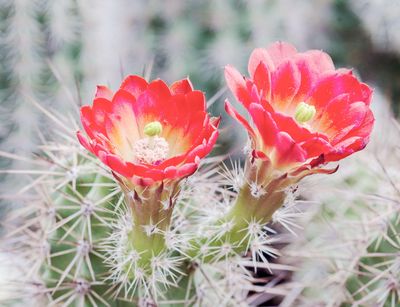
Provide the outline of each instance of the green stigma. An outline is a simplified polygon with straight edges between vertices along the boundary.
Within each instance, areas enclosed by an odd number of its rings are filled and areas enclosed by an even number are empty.
[[[162,126],[160,122],[158,121],[154,121],[145,125],[144,130],[143,129],[144,134],[150,137],[152,137],[160,135],[162,132]]]
[[[301,123],[305,123],[309,121],[315,116],[316,112],[316,111],[315,107],[304,102],[300,102],[296,108],[295,113],[295,118],[297,122]]]

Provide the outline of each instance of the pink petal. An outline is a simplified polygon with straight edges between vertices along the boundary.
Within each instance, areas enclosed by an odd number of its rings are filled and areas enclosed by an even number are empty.
[[[227,84],[229,88],[238,100],[247,108],[249,108],[248,107],[252,101],[247,89],[246,82],[242,75],[233,67],[229,65],[225,67],[225,77]]]
[[[312,64],[312,65],[316,72],[318,72],[320,76],[323,73],[335,70],[335,68],[332,60],[330,56],[326,53],[322,51],[318,50],[310,50],[304,53],[303,54],[307,57],[310,64]]]
[[[283,62],[296,54],[297,52],[296,48],[292,45],[288,43],[284,42],[276,42],[267,47],[267,51],[271,59],[275,66],[276,67],[277,67]]]
[[[267,50],[263,48],[257,48],[251,53],[248,64],[248,70],[249,74],[253,79],[256,70],[260,63],[262,63],[267,67],[268,67],[270,71],[274,70],[275,67],[273,62]]]
[[[102,85],[98,85],[96,90],[95,97],[96,98],[103,98],[109,100],[109,101],[112,100],[113,94],[113,92],[106,86]]]
[[[225,109],[228,114],[237,121],[245,127],[245,128],[253,139],[255,140],[256,136],[254,131],[253,129],[245,118],[240,115],[232,106],[227,99],[226,101],[225,99]]]
[[[81,145],[87,149],[89,151],[93,153],[93,150],[91,145],[85,136],[79,131],[77,133],[77,137]]]

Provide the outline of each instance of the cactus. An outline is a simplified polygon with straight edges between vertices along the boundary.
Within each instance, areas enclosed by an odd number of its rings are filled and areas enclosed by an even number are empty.
[[[9,267],[18,272],[9,277],[2,274],[13,291],[2,303],[44,306],[133,306],[183,306],[202,305],[243,306],[261,304],[276,296],[283,297],[284,302],[290,302],[299,292],[292,282],[284,283],[292,271],[308,269],[307,263],[296,269],[297,263],[275,264],[288,238],[299,231],[298,221],[302,215],[296,200],[298,178],[284,178],[268,172],[267,163],[249,159],[225,164],[222,156],[202,159],[198,172],[176,184],[149,189],[139,189],[132,186],[116,173],[112,173],[77,143],[73,134],[79,124],[40,105],[23,103],[15,121],[17,126],[30,127],[35,122],[30,115],[31,107],[36,105],[51,122],[50,132],[22,141],[18,135],[13,142],[31,149],[39,138],[44,142],[31,158],[1,151],[0,156],[31,166],[0,172],[11,174],[22,174],[21,181],[27,177],[31,180],[10,197],[19,205],[8,214],[0,240],[3,250],[14,257]],[[297,10],[287,10],[291,1],[242,3],[190,3],[178,6],[169,1],[164,11],[156,4],[136,4],[128,10],[123,3],[100,4],[96,7],[68,0],[63,0],[60,6],[44,0],[34,2],[50,9],[36,17],[36,8],[29,20],[36,25],[50,30],[44,44],[32,41],[31,47],[20,51],[28,53],[38,45],[50,57],[49,66],[56,78],[61,78],[57,71],[61,65],[63,78],[68,74],[67,87],[71,87],[73,70],[77,73],[84,99],[93,82],[117,83],[121,73],[140,70],[153,54],[156,74],[169,78],[191,74],[196,82],[212,92],[219,88],[220,67],[230,62],[238,62],[254,42],[261,46],[272,37],[289,37],[300,45],[328,45],[328,40],[314,30],[328,23],[330,2],[305,4],[300,10],[309,14],[299,14]],[[391,261],[396,252],[396,236],[398,221],[392,210],[377,232],[373,223],[367,224],[368,229],[356,239],[362,251],[337,289],[328,302],[333,304],[358,302],[363,305],[371,302],[396,304],[398,262],[393,260],[393,266],[381,270],[386,260]],[[53,99],[55,84],[52,76],[49,88],[41,87],[42,93],[33,93],[36,98],[45,97],[44,106],[50,101],[64,102],[66,96],[74,101],[75,94],[56,93],[60,99]],[[319,302],[307,279],[296,273],[294,278],[304,287],[298,302]],[[342,215],[349,218],[365,213],[364,198],[353,200]],[[304,108],[296,111],[295,119],[304,125],[316,115],[305,102]],[[290,245],[285,258],[306,256],[307,249],[299,249],[296,243]],[[305,234],[311,237],[320,232],[318,220],[311,220]],[[359,173],[346,180],[356,188],[362,184]],[[316,19],[311,8],[318,4],[325,18]],[[40,57],[40,68],[48,79],[48,68]],[[157,138],[160,129],[151,127],[149,136]],[[78,21],[82,21],[83,37],[78,37]],[[21,1],[23,12],[34,5]],[[298,27],[311,20],[317,27]],[[87,31],[93,28],[113,29],[113,31]],[[331,262],[343,267],[339,256]],[[210,17],[201,22],[196,22],[203,14]],[[37,122],[42,121],[43,114],[35,115]],[[216,96],[209,100],[209,106],[220,97]],[[283,12],[294,14],[296,18],[288,18]],[[331,207],[322,212],[333,215]],[[343,224],[334,216],[335,226]],[[127,44],[126,41],[140,41],[140,44]],[[385,281],[378,280],[376,276],[385,276]],[[11,45],[8,40],[4,44],[9,50]],[[29,93],[35,88],[29,82]],[[10,91],[17,92],[11,82]],[[253,153],[246,147],[246,156]],[[41,74],[31,71],[34,78]],[[9,142],[2,146],[10,150]],[[233,20],[235,26],[226,28]],[[336,198],[325,201],[336,203]],[[76,64],[84,58],[83,65]],[[148,14],[141,13],[148,8]],[[33,136],[34,129],[28,129]]]
[[[232,168],[222,164],[220,157],[206,159],[197,173],[179,184],[180,193],[174,201],[175,205],[173,211],[167,198],[159,210],[169,216],[170,226],[150,222],[139,228],[134,223],[132,208],[126,196],[137,199],[138,195],[124,194],[117,179],[95,159],[81,148],[71,133],[76,124],[68,124],[66,118],[60,118],[45,110],[47,114],[59,128],[54,139],[43,144],[32,158],[23,158],[31,163],[32,169],[17,171],[32,176],[31,182],[21,191],[22,205],[10,212],[4,225],[6,235],[1,239],[6,251],[18,257],[19,268],[22,276],[10,281],[13,289],[12,295],[4,303],[58,306],[130,306],[134,304],[141,306],[156,304],[162,306],[209,305],[216,300],[226,305],[246,304],[249,291],[261,291],[253,284],[256,280],[251,270],[272,270],[276,265],[267,261],[280,253],[272,245],[277,241],[273,230],[266,227],[264,222],[253,220],[242,226],[239,236],[245,241],[231,240],[226,233],[233,233],[230,220],[220,224],[232,204],[246,177],[238,162]],[[280,221],[286,221],[285,214],[292,215],[286,205],[280,216]],[[132,234],[141,236],[138,245],[133,244]],[[6,158],[21,159],[16,155],[2,153]],[[248,248],[250,252],[245,258],[241,257]],[[144,191],[142,201],[148,200]]]

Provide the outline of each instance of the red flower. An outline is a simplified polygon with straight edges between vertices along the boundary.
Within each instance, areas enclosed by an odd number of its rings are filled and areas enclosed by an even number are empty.
[[[325,162],[337,161],[364,148],[368,142],[373,125],[374,117],[369,106],[372,94],[371,87],[357,80],[350,70],[342,69],[336,70],[328,54],[314,49],[300,54],[290,43],[276,42],[266,49],[255,49],[250,57],[248,67],[250,78],[245,78],[233,67],[227,66],[225,70],[225,78],[230,89],[251,115],[254,126],[248,123],[227,101],[225,106],[227,112],[247,129],[251,138],[255,157],[267,159],[278,169],[291,169],[296,166],[305,165],[315,166]]]
[[[219,122],[219,118],[210,118],[205,109],[205,98],[202,92],[194,90],[188,79],[177,81],[169,87],[161,80],[156,80],[149,83],[139,76],[128,76],[123,82],[119,90],[114,94],[106,86],[98,86],[92,106],[82,106],[81,111],[81,118],[82,124],[88,136],[88,140],[81,132],[76,133],[80,143],[114,171],[136,184],[149,185],[157,181],[180,179],[190,175],[196,171],[200,159],[204,157],[212,150],[218,135],[217,127]]]

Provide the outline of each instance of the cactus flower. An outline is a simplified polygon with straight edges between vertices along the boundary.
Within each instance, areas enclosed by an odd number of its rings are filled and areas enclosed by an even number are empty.
[[[250,78],[244,77],[232,66],[226,66],[225,75],[229,88],[250,114],[253,124],[247,121],[226,101],[226,111],[246,128],[251,138],[254,157],[269,160],[275,169],[287,171],[303,166],[314,167],[330,161],[337,161],[364,148],[368,142],[373,125],[374,117],[369,106],[372,94],[371,88],[357,79],[349,69],[335,69],[330,56],[321,51],[312,50],[301,53],[288,43],[278,42],[266,48],[255,49],[250,57],[248,67]]]
[[[339,160],[364,148],[368,142],[373,125],[374,117],[369,106],[372,94],[371,88],[357,79],[350,70],[342,69],[336,70],[329,55],[321,51],[313,50],[301,53],[288,43],[277,42],[265,49],[255,49],[250,57],[248,67],[250,77],[244,77],[232,66],[225,67],[225,77],[229,88],[249,113],[252,122],[248,121],[226,100],[225,108],[228,114],[240,123],[248,131],[251,142],[251,154],[246,162],[244,183],[240,188],[234,205],[225,217],[221,220],[220,224],[228,223],[232,225],[231,230],[220,241],[228,241],[235,246],[237,252],[245,252],[248,247],[250,221],[256,221],[261,224],[268,223],[273,217],[274,212],[284,204],[288,191],[304,177],[316,173],[332,173],[338,168],[326,169],[322,167],[325,163]]]
[[[88,137],[87,139],[81,132],[77,133],[80,143],[116,173],[130,180],[133,184],[147,186],[157,182],[184,178],[196,171],[199,161],[211,151],[216,141],[218,134],[217,127],[219,122],[219,118],[210,118],[205,109],[205,97],[203,93],[193,89],[189,79],[177,81],[169,87],[161,80],[156,80],[149,83],[140,77],[131,75],[126,78],[119,89],[113,94],[111,90],[104,86],[98,86],[92,106],[82,106],[81,111],[81,121]]]
[[[80,143],[111,169],[125,196],[125,202],[129,205],[133,221],[133,227],[127,235],[129,242],[126,247],[128,254],[133,253],[140,255],[135,264],[148,275],[152,272],[152,259],[163,253],[166,249],[165,234],[169,227],[176,198],[180,190],[179,181],[195,172],[201,159],[211,151],[217,140],[219,119],[210,117],[206,111],[205,97],[203,93],[193,89],[188,78],[175,82],[169,87],[161,80],[155,80],[149,83],[141,77],[132,75],[127,77],[114,95],[106,86],[98,86],[93,105],[81,107],[81,121],[88,137],[87,139],[81,132],[76,133]]]

